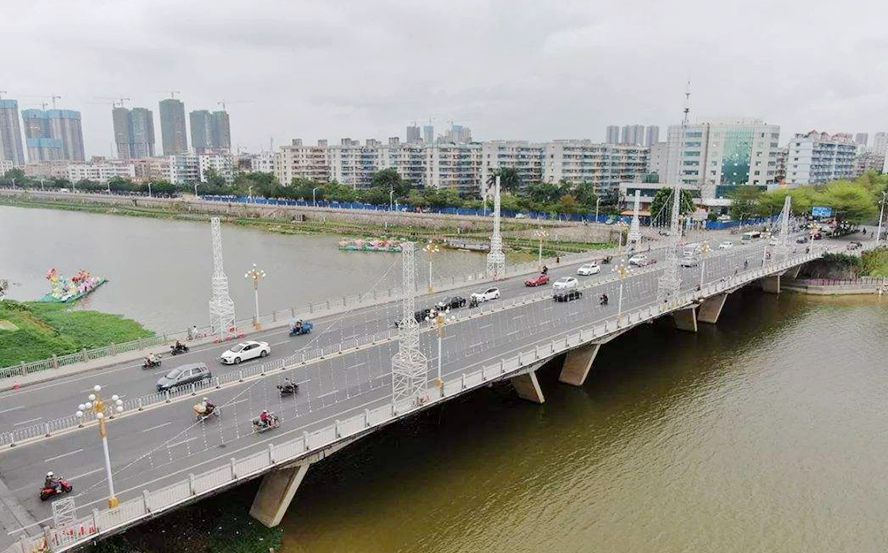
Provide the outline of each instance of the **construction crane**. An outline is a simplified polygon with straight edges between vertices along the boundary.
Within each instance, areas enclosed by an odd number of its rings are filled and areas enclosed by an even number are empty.
[[[110,102],[113,108],[119,107],[123,107],[126,101],[131,101],[131,98],[127,97],[96,97],[97,100],[103,100],[103,102],[98,102],[101,103],[106,104]]]
[[[181,91],[177,90],[165,90],[163,91],[153,91],[151,92],[158,93],[169,93],[169,95],[171,99],[175,99],[176,94],[177,94],[181,95]]]
[[[53,109],[56,109],[56,100],[61,99],[61,97],[53,94],[52,93],[49,97],[51,100],[53,107]]]

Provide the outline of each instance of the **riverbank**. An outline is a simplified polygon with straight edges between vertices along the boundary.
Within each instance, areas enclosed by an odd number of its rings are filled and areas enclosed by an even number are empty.
[[[26,362],[40,360],[114,343],[118,344],[155,335],[137,322],[117,315],[93,311],[75,310],[70,305],[52,304],[36,302],[19,302],[9,300],[0,302],[0,368]]]

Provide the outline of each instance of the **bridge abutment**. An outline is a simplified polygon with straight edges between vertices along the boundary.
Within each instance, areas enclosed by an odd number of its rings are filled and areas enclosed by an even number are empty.
[[[264,475],[250,510],[250,515],[267,527],[275,527],[280,523],[307,471],[310,465],[308,462],[301,464],[271,471]]]
[[[537,378],[535,369],[528,372],[511,378],[511,383],[519,397],[526,400],[539,404],[544,403],[545,399]]]
[[[696,333],[698,329],[697,326],[697,319],[695,306],[682,309],[672,312],[673,318],[676,328],[683,331],[692,332]]]
[[[780,293],[780,280],[781,278],[779,274],[761,278],[760,281],[761,288],[765,293],[778,294]]]
[[[699,306],[696,316],[698,322],[710,324],[716,324],[720,316],[728,295],[727,293],[722,293],[705,299]]]

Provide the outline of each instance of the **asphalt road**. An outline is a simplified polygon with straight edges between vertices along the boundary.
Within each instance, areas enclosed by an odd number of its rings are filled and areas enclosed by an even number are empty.
[[[343,418],[391,401],[390,366],[398,343],[390,342],[293,369],[287,372],[213,391],[209,396],[221,409],[221,417],[196,424],[190,411],[195,399],[186,399],[113,421],[109,426],[115,486],[121,501],[137,496],[144,488],[156,489],[250,453],[330,424],[336,418]],[[442,371],[445,377],[476,370],[479,366],[572,332],[578,327],[613,318],[616,314],[619,282],[607,282],[586,291],[581,300],[567,303],[537,301],[447,326],[444,341]],[[76,502],[80,515],[103,505],[107,493],[101,449],[95,429],[86,429],[0,451],[0,469],[3,483],[36,520],[45,523],[51,516],[50,504],[40,502],[36,494],[45,473],[50,469],[74,482]],[[137,395],[153,391],[155,379],[174,365],[168,356],[162,370],[143,371],[137,363],[112,366],[100,372],[70,377],[0,396],[3,427],[40,417],[47,418],[70,414],[97,381],[110,393]],[[394,303],[319,319],[311,336],[288,338],[285,330],[272,330],[259,335],[272,344],[273,356],[290,354],[306,346],[340,341],[358,333],[374,331],[398,318],[401,306]],[[760,242],[710,254],[705,266],[705,282],[713,282],[743,269],[743,260],[749,260],[749,270],[759,268],[765,245]],[[624,281],[623,311],[655,302],[660,263],[650,272],[629,277]],[[174,359],[179,363],[205,361],[217,372],[237,369],[221,368],[216,361],[224,346],[206,346]],[[281,428],[261,435],[252,435],[250,420],[264,407],[281,416]],[[429,379],[437,377],[437,336],[429,330],[422,334],[421,346],[429,360]],[[282,398],[274,387],[285,374],[300,384],[299,395]],[[523,278],[500,283],[504,298],[540,290],[523,288]],[[700,267],[683,269],[683,289],[692,290],[700,280]],[[552,279],[575,273],[576,265],[550,268]],[[428,305],[444,294],[466,295],[477,288],[425,297],[416,306]],[[577,278],[598,282],[613,275],[605,265],[602,275]],[[609,306],[599,306],[597,296],[604,291],[611,299]],[[7,527],[4,532],[11,539],[24,529]],[[36,525],[24,530],[36,534]]]

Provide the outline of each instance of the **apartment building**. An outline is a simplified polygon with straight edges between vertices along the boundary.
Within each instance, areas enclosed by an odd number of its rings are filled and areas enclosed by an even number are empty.
[[[481,167],[480,182],[482,186],[486,186],[495,171],[500,168],[510,168],[516,171],[522,184],[538,183],[543,181],[543,158],[545,148],[544,144],[531,143],[526,141],[489,141],[481,144]]]
[[[133,164],[126,161],[114,160],[108,160],[101,158],[94,158],[92,161],[84,163],[73,163],[68,165],[66,169],[66,178],[74,184],[83,180],[101,183],[106,183],[111,179],[115,177],[130,179],[135,178],[135,169]]]
[[[621,182],[637,180],[648,170],[648,149],[634,144],[601,144],[586,140],[557,140],[544,144],[543,151],[542,181],[550,183],[568,182],[573,184],[590,183],[599,191],[609,191],[616,190]]]
[[[426,176],[425,181],[428,187],[440,189],[455,189],[462,193],[478,193],[484,181],[482,177],[482,149],[481,144],[475,143],[440,143],[426,149]]]
[[[786,180],[789,185],[821,184],[841,179],[853,178],[857,146],[851,135],[840,133],[831,135],[824,132],[812,131],[806,134],[797,134],[790,143],[786,163]]]
[[[293,139],[290,145],[282,146],[280,152],[280,162],[275,169],[279,182],[284,185],[289,185],[294,178],[303,178],[319,182],[331,182],[331,170],[328,158],[328,146],[326,140],[319,140],[316,146],[304,145],[302,139]]]
[[[360,141],[347,138],[343,138],[338,145],[329,147],[327,151],[330,170],[330,177],[333,181],[350,186],[357,189],[369,189],[372,184],[372,175],[380,170],[380,159],[381,149],[378,141],[369,138],[363,146]]]

